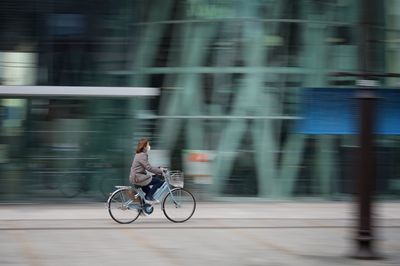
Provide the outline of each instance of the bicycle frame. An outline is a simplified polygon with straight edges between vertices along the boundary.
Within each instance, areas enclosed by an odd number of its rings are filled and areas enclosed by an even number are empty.
[[[183,173],[179,171],[168,171],[167,169],[163,170],[163,176],[165,181],[153,196],[158,201],[162,201],[161,205],[161,209],[168,220],[178,223],[184,222],[191,218],[196,208],[196,201],[193,195],[188,191],[183,189]],[[150,215],[154,210],[154,204],[150,204],[145,201],[145,193],[139,186],[115,186],[117,189],[110,196],[107,201],[106,206],[111,217],[115,221],[122,224],[127,224],[133,222],[142,214]],[[184,196],[190,197],[189,209],[185,208],[183,213],[187,212],[187,216],[177,218],[175,212],[169,212],[175,208],[180,208],[186,205],[186,197],[181,204],[179,201],[181,190]],[[131,218],[127,218],[125,213],[123,217],[121,211],[130,210],[136,210],[135,214]],[[192,209],[190,213],[186,211],[190,209],[190,205]],[[172,192],[178,192],[177,196]]]
[[[174,187],[170,185],[169,180],[169,171],[168,171],[164,173],[163,174],[164,180],[165,182],[163,184],[156,192],[153,196],[153,198],[159,201],[160,201],[169,193],[171,193],[171,194],[171,198],[173,199],[175,205],[179,205],[175,199],[172,193],[172,190],[174,190]],[[132,188],[132,190],[136,192],[139,197],[144,201],[145,199],[145,194],[141,188]],[[128,201],[127,200],[127,205],[128,205],[132,202]]]
[[[163,176],[165,181],[162,186],[158,189],[154,195],[153,194],[154,199],[161,201],[168,193],[171,193],[171,195],[172,198],[175,204],[178,205],[172,193],[173,187],[171,190],[171,186],[169,182],[170,174],[168,170],[165,172],[163,172]],[[142,192],[144,195],[143,191]],[[144,199],[144,196],[143,197]]]
[[[164,181],[163,185],[159,188],[153,196],[155,200],[161,201],[167,194],[171,193],[171,197],[174,203],[178,208],[180,205],[176,200],[171,192],[176,189],[178,189],[171,185],[169,181],[170,175],[169,171],[168,170],[165,172],[163,172]],[[107,205],[114,194],[121,190],[129,188],[133,191],[137,193],[136,195],[137,195],[142,199],[142,203],[145,199],[145,194],[141,188],[137,188],[128,186],[116,186],[117,190],[112,193],[107,201]],[[125,202],[124,206],[128,207],[128,206],[136,208],[134,207],[136,206],[130,206],[133,201],[134,200],[124,199]]]

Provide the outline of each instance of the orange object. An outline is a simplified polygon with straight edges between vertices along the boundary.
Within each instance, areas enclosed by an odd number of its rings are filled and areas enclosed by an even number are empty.
[[[209,160],[208,156],[207,154],[197,153],[192,153],[190,154],[189,155],[189,161],[194,162],[208,162]]]

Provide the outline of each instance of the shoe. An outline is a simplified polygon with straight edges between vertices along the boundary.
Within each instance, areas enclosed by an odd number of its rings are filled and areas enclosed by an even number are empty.
[[[156,201],[152,198],[149,198],[145,197],[145,203],[152,204],[156,203],[154,202]]]
[[[153,198],[145,198],[145,202],[149,204],[154,204],[159,203],[159,200],[157,200]]]

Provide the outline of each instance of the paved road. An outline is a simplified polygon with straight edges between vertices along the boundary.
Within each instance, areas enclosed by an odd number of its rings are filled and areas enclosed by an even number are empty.
[[[347,258],[355,246],[352,237],[354,233],[353,206],[347,203],[251,203],[244,204],[226,203],[202,203],[191,220],[183,224],[175,224],[168,221],[158,208],[152,216],[142,217],[132,224],[121,225],[114,222],[109,218],[103,204],[79,205],[0,205],[0,265],[158,265],[316,265],[400,265],[400,203],[380,204],[376,209],[376,232],[379,239],[376,243],[387,259],[380,261],[360,261]]]

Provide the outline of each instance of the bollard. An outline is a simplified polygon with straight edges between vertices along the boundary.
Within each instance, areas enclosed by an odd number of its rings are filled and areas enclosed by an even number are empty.
[[[374,148],[374,119],[376,100],[378,99],[371,90],[361,90],[356,97],[359,103],[360,117],[359,143],[357,169],[357,187],[358,221],[357,235],[355,239],[357,244],[357,248],[355,254],[351,257],[359,259],[366,259],[371,260],[380,258],[374,249],[374,238],[371,213],[374,187],[376,176],[375,172],[376,168]]]

